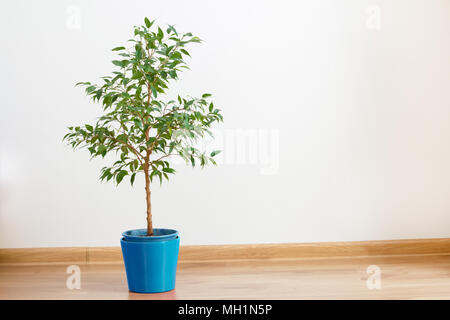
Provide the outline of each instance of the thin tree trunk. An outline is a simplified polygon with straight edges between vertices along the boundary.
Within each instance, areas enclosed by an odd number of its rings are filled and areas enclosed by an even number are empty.
[[[150,160],[150,156],[152,152],[152,149],[147,148],[147,152],[145,157],[144,164],[145,181],[146,185],[145,188],[146,192],[147,214],[147,235],[152,237],[153,233],[152,219],[151,204],[151,200],[150,181],[149,172]],[[150,83],[147,82],[147,104],[150,105],[151,97],[151,90]],[[149,140],[150,134],[150,130],[151,126],[148,126],[145,132],[146,142],[150,141]],[[152,53],[153,56],[153,50]]]
[[[153,235],[152,217],[151,206],[151,197],[150,184],[149,171],[148,166],[144,169],[145,175],[145,179],[146,187],[145,185],[146,194],[147,214],[147,235],[149,236]]]

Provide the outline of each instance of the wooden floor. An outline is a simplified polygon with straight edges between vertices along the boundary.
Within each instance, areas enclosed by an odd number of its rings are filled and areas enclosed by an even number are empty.
[[[126,278],[123,265],[117,263],[80,265],[81,271],[81,290],[70,290],[66,288],[66,264],[0,265],[0,299],[450,299],[450,255],[404,255],[394,256],[307,259],[289,260],[261,260],[206,262],[195,263],[191,262],[183,262],[179,264],[176,289],[170,292],[158,294],[140,294],[128,292]],[[369,290],[366,284],[369,275],[366,268],[370,265],[377,265],[381,271],[381,288]]]

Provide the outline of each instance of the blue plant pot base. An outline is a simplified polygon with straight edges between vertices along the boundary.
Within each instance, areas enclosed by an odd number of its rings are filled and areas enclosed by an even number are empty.
[[[125,231],[121,240],[122,251],[126,272],[129,291],[144,293],[153,293],[169,291],[175,288],[176,273],[180,239],[176,230],[166,229],[154,229],[155,236],[145,236],[145,229]]]

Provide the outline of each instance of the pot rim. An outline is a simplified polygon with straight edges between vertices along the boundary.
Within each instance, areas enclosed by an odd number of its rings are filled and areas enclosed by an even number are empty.
[[[178,237],[178,231],[173,229],[159,228],[153,228],[154,234],[153,236],[147,236],[147,229],[134,229],[128,230],[123,232],[122,235],[125,241],[136,241],[140,242],[159,241],[165,241],[175,239]]]

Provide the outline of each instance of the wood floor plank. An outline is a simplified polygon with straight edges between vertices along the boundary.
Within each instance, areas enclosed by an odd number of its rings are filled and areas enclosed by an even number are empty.
[[[81,290],[70,290],[66,288],[66,269],[68,265],[61,264],[11,265],[0,265],[0,299],[450,299],[450,255],[403,255],[397,256],[352,257],[328,259],[258,260],[239,261],[181,262],[178,269],[176,289],[170,292],[158,294],[140,294],[128,292],[124,268],[122,263],[90,264],[80,264],[81,272]],[[370,265],[377,265],[381,271],[381,289],[368,290],[366,283],[369,276],[366,269]]]

